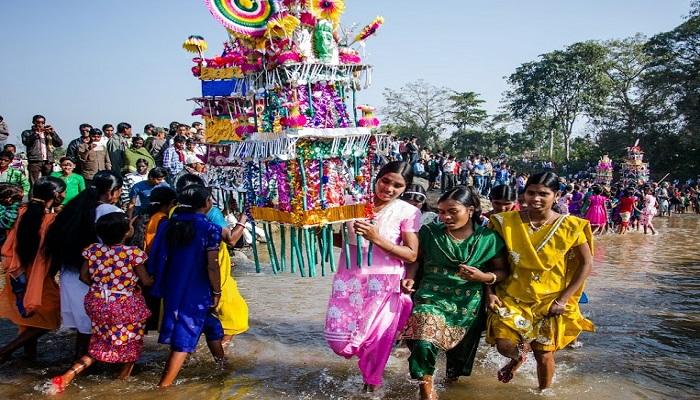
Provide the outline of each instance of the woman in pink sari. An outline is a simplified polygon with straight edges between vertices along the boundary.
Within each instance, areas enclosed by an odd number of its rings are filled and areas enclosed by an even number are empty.
[[[359,360],[358,365],[363,378],[365,391],[373,391],[381,386],[383,373],[396,337],[405,324],[412,310],[412,303],[409,295],[414,282],[405,279],[404,263],[415,262],[418,251],[417,233],[420,228],[421,211],[398,198],[412,182],[413,174],[410,163],[395,161],[387,164],[379,171],[376,179],[374,201],[375,216],[374,221],[357,221],[348,223],[350,266],[345,263],[345,254],[341,255],[327,312],[324,334],[329,345],[335,353],[346,358],[357,356]],[[357,265],[357,246],[356,235],[362,236],[362,266]],[[369,243],[372,243],[372,265],[368,266]]]

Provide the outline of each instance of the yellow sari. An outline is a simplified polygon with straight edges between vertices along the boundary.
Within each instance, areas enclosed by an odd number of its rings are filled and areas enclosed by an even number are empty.
[[[507,279],[494,288],[503,304],[497,311],[489,310],[486,340],[489,344],[495,344],[495,339],[507,339],[517,343],[522,341],[530,343],[534,349],[545,351],[555,351],[565,347],[574,341],[582,331],[594,331],[594,324],[582,315],[578,304],[583,290],[583,286],[569,299],[561,316],[547,317],[552,304],[571,282],[581,263],[575,248],[585,243],[593,250],[592,232],[588,221],[572,216],[562,216],[554,223],[534,232],[521,220],[519,212],[515,211],[493,215],[490,220],[492,228],[502,236],[508,250],[511,273]]]
[[[248,330],[248,306],[238,290],[237,283],[231,274],[232,265],[230,255],[226,244],[222,242],[218,254],[222,284],[221,297],[219,304],[216,310],[224,331],[224,335],[237,335]]]

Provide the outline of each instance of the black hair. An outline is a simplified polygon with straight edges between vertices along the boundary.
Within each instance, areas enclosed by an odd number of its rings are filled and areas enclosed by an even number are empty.
[[[515,202],[517,199],[517,194],[516,190],[512,187],[508,185],[499,185],[494,187],[491,191],[489,196],[491,201],[502,201]]]
[[[463,186],[458,186],[444,193],[438,200],[438,204],[448,200],[453,200],[458,202],[467,207],[474,207],[474,210],[470,218],[473,223],[477,224],[480,222],[481,210],[481,205],[480,194],[478,190],[472,186],[467,187]]]
[[[7,158],[11,160],[15,159],[14,158],[14,154],[8,151],[4,150],[2,151],[0,151],[0,158]]]
[[[151,123],[149,123],[144,126],[144,131],[145,133],[148,129],[155,128],[155,125]]]
[[[96,241],[95,222],[96,209],[99,204],[99,196],[115,191],[123,186],[123,179],[112,171],[99,171],[93,178],[91,185],[67,203],[52,224],[47,233],[47,244],[45,252],[52,260],[52,269],[56,270],[62,266],[71,269],[79,269],[83,262],[82,251],[88,246]]]
[[[117,133],[122,133],[126,131],[127,129],[131,128],[131,125],[128,123],[124,122],[120,122],[117,126]]]
[[[81,130],[85,128],[90,128],[90,129],[93,127],[89,124],[87,123],[83,123],[79,125],[79,130],[83,131]]]
[[[14,148],[16,150],[17,148],[15,144],[10,143],[3,145],[3,150],[6,151],[10,151],[7,149],[11,147]]]
[[[599,195],[601,194],[603,190],[602,190],[601,186],[597,185],[593,185],[591,189],[593,194],[595,195]]]
[[[177,213],[193,213],[206,206],[207,202],[211,195],[208,189],[201,185],[189,185],[177,194],[178,206]],[[195,236],[195,229],[193,221],[183,221],[175,219],[171,219],[167,228],[166,237],[167,242],[170,246],[177,247],[185,246],[193,240]]]
[[[173,143],[184,143],[186,142],[186,138],[183,136],[178,135],[173,138]]]
[[[427,204],[427,198],[425,190],[421,185],[417,184],[413,184],[407,188],[401,196],[401,200],[408,201],[412,201],[422,203],[421,210],[423,212],[428,211],[429,207]]]
[[[171,204],[176,201],[177,197],[176,192],[171,188],[167,186],[158,186],[152,190],[149,198],[150,202],[146,209],[146,213],[150,216],[154,215],[157,212],[166,204]]]
[[[102,130],[105,131],[109,128],[113,128],[115,127],[111,124],[105,124],[102,126]]]
[[[17,239],[15,245],[15,249],[19,258],[21,265],[26,268],[34,261],[39,247],[41,226],[46,212],[46,203],[54,199],[56,194],[64,192],[66,188],[65,182],[59,178],[51,177],[42,177],[34,184],[32,192],[32,200],[26,205],[26,210],[20,219],[17,224]]]
[[[136,141],[146,142],[145,141],[145,139],[140,136],[136,135],[131,139],[132,144]]]
[[[626,197],[630,197],[634,196],[634,189],[630,188],[626,188],[624,191],[624,196]]]
[[[23,189],[20,185],[9,183],[0,183],[0,200],[9,199],[16,199],[13,203],[15,202],[22,201],[23,194]]]
[[[411,186],[413,182],[413,178],[414,174],[410,163],[402,161],[391,161],[383,166],[379,171],[376,176],[376,180],[378,180],[385,175],[389,173],[396,173],[402,176],[405,182],[407,188]]]
[[[179,193],[185,188],[190,185],[195,185],[206,186],[204,180],[200,177],[194,174],[185,174],[180,177],[176,182],[175,187],[176,192]]]
[[[43,115],[37,114],[32,117],[32,123],[35,124],[36,124],[36,120],[41,118],[42,119],[46,120],[46,119]]]
[[[130,223],[127,215],[122,212],[111,212],[100,217],[95,224],[96,233],[105,245],[116,245],[121,243],[124,239],[130,228]]]
[[[546,171],[531,175],[526,182],[525,191],[531,185],[543,185],[553,191],[555,194],[559,192],[560,189],[559,178],[555,173]]]
[[[98,128],[91,128],[90,133],[89,131],[89,136],[102,136],[103,134],[102,130],[101,130]]]
[[[167,170],[161,167],[156,167],[152,169],[151,169],[148,174],[148,178],[151,179],[165,178],[167,175]]]
[[[65,161],[69,161],[74,164],[76,163],[70,158],[68,157],[61,157],[59,161],[59,164],[63,164]]]
[[[146,164],[146,166],[148,166],[150,165],[148,160],[147,160],[143,158],[139,158],[138,160],[137,158],[136,165],[137,165],[141,163]]]

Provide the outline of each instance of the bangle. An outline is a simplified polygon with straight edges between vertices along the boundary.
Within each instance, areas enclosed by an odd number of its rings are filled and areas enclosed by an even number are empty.
[[[489,272],[493,277],[491,281],[485,283],[488,285],[492,285],[496,283],[498,278],[496,274],[492,272]]]
[[[235,225],[235,226],[239,226],[244,228],[245,230],[246,228],[245,224],[238,222]]]
[[[223,293],[220,291],[216,291],[212,290],[212,294],[215,295],[220,295]]]
[[[554,304],[556,304],[562,307],[565,307],[565,304],[563,304],[559,303],[558,299],[555,299],[554,302]]]

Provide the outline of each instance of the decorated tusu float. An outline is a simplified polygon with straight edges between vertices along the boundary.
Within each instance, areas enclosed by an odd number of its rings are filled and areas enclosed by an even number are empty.
[[[201,82],[201,96],[190,99],[198,105],[192,115],[200,115],[205,122],[208,147],[208,176],[210,184],[226,193],[224,197],[237,196],[252,224],[252,231],[263,229],[272,272],[288,271],[314,277],[320,265],[321,274],[334,270],[333,225],[357,219],[372,218],[373,178],[375,153],[386,151],[387,138],[372,133],[379,123],[371,106],[357,104],[357,92],[371,83],[372,67],[363,62],[364,41],[375,34],[384,22],[380,16],[358,31],[341,27],[340,19],[345,7],[343,0],[204,0],[212,15],[227,29],[229,37],[220,56],[206,59],[207,42],[200,36],[190,36],[183,44],[184,49],[197,54],[191,71]],[[261,270],[256,241],[252,240],[257,272]],[[343,223],[339,229],[346,247],[349,241],[347,229]],[[362,254],[358,245],[358,265],[370,265],[372,260],[361,260]]]

